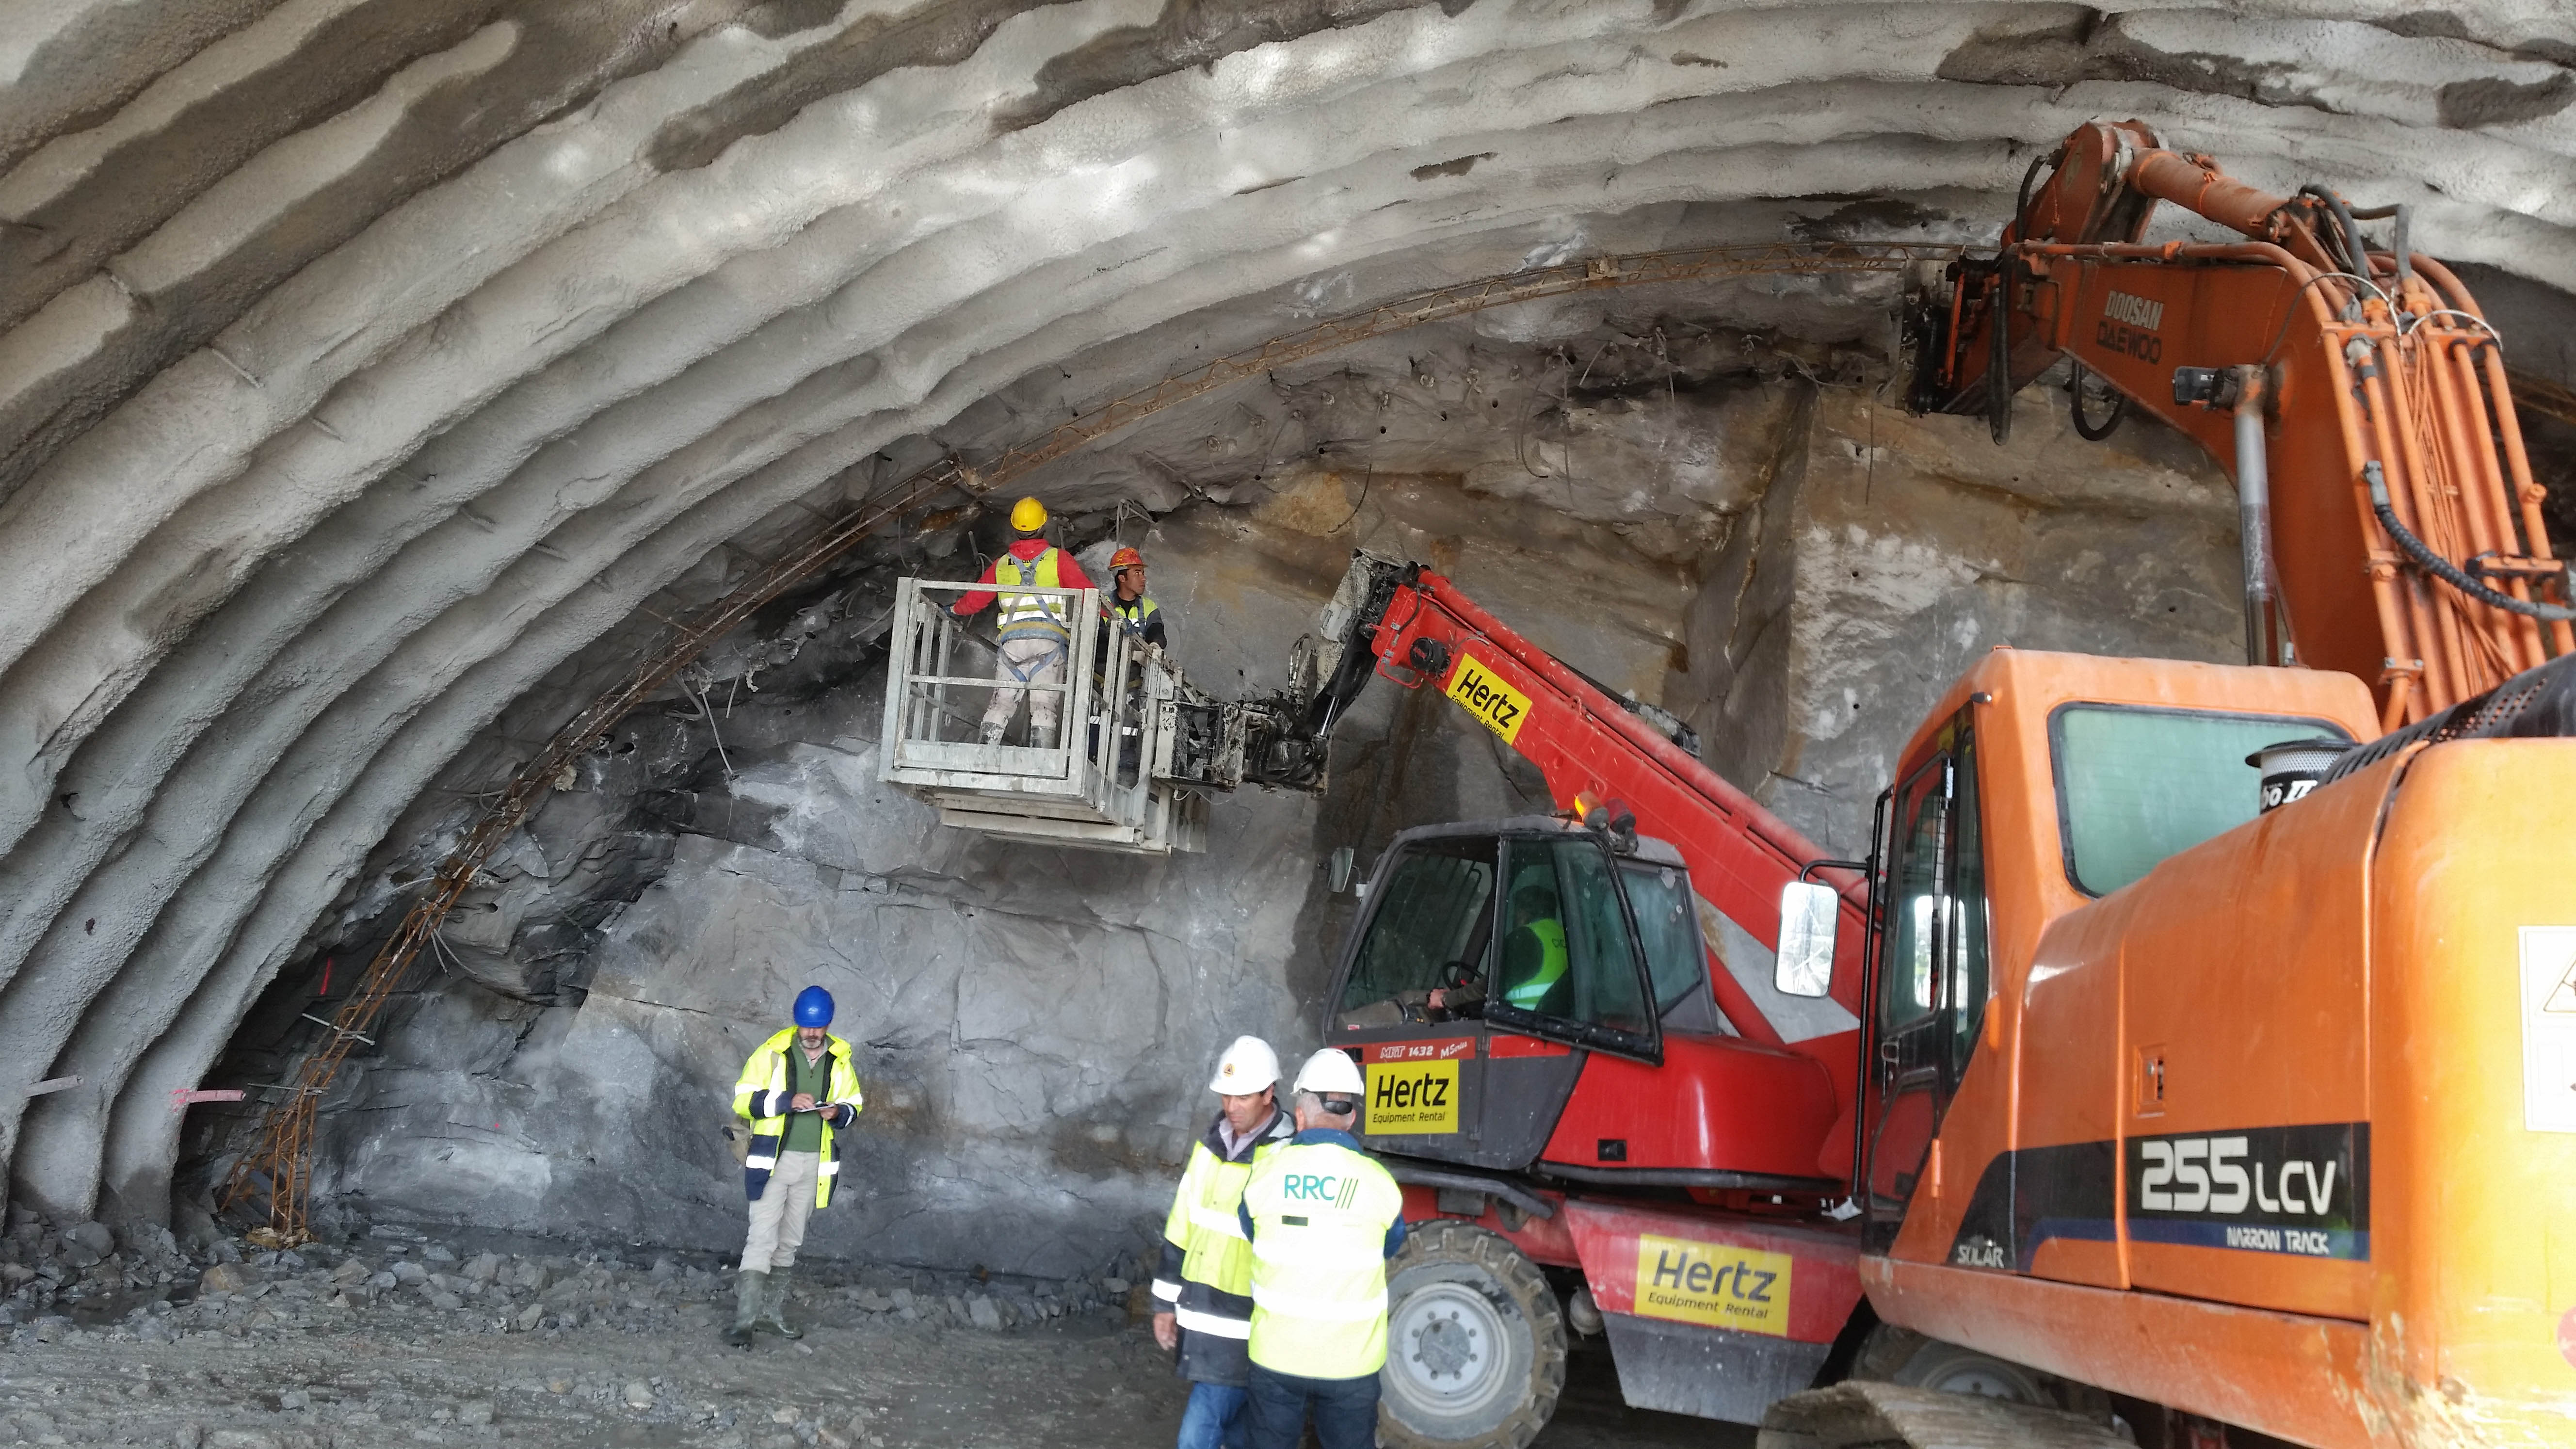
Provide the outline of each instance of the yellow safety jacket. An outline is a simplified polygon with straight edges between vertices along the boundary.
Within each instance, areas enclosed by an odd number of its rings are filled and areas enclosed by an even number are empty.
[[[1291,1138],[1294,1125],[1283,1111],[1230,1155],[1220,1131],[1222,1115],[1195,1145],[1166,1222],[1161,1266],[1152,1286],[1159,1312],[1173,1312],[1181,1332],[1179,1369],[1188,1380],[1240,1387],[1250,1381],[1246,1344],[1250,1333],[1252,1249],[1238,1218],[1243,1189],[1256,1165]]]
[[[749,1056],[734,1090],[734,1112],[751,1123],[753,1138],[744,1166],[747,1199],[759,1200],[775,1167],[793,1096],[786,1052],[803,1050],[795,1042],[797,1028],[790,1026],[769,1037]],[[815,1196],[816,1210],[828,1206],[839,1168],[839,1150],[835,1140],[835,1127],[848,1127],[865,1105],[846,1040],[827,1034],[825,1049],[831,1063],[828,1092],[821,1104],[823,1115]]]
[[[1249,1360],[1276,1373],[1323,1379],[1348,1379],[1377,1374],[1385,1362],[1388,1335],[1386,1262],[1404,1241],[1402,1192],[1386,1169],[1360,1151],[1350,1133],[1308,1128],[1254,1166],[1238,1213],[1253,1247]]]
[[[1536,1011],[1548,992],[1566,973],[1569,960],[1562,923],[1554,918],[1541,918],[1526,925],[1540,944],[1543,956],[1535,973],[1528,978],[1507,987],[1503,996],[1510,1005],[1526,1010]]]
[[[1069,610],[1061,598],[1044,595],[1006,593],[998,595],[997,637],[1003,639],[1041,637],[1062,641],[1068,638]],[[1005,585],[1033,585],[1049,588],[1061,587],[1058,550],[1051,546],[1027,564],[1005,553],[994,566],[994,583]]]

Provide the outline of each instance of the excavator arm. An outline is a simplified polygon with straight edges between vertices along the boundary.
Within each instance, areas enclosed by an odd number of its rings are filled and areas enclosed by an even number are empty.
[[[2553,558],[2505,377],[2499,337],[2455,274],[2406,248],[2404,207],[2356,213],[2321,186],[2284,199],[2226,177],[2208,157],[2166,151],[2142,122],[2086,124],[2033,164],[1995,258],[1963,261],[1910,312],[1916,410],[1986,415],[1998,443],[2009,438],[2013,394],[2068,359],[2077,429],[2097,439],[2114,423],[2088,420],[2086,390],[2097,378],[2115,408],[2143,410],[2190,434],[2238,480],[2250,663],[2297,663],[2351,673],[2373,684],[2387,728],[2418,720],[2575,648],[2564,563]],[[2143,243],[2157,202],[2171,202],[2245,236],[2240,243]],[[2360,222],[2393,220],[2393,250],[2369,249]]]

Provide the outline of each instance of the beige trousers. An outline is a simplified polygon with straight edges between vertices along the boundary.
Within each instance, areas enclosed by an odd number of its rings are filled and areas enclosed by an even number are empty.
[[[816,1152],[781,1152],[760,1198],[749,1203],[749,1231],[740,1271],[748,1273],[763,1273],[792,1266],[813,1209],[820,1157]]]
[[[987,726],[1007,728],[1024,696],[1028,699],[1032,736],[1052,743],[1066,694],[1057,689],[1027,689],[1026,685],[1059,685],[1064,682],[1067,644],[1060,637],[1021,637],[1001,640],[994,678],[1002,682],[994,689],[982,722]]]

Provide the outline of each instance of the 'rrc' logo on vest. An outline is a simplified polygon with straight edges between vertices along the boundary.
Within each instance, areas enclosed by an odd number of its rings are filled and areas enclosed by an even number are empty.
[[[1283,1193],[1290,1198],[1308,1201],[1328,1202],[1338,1208],[1350,1208],[1360,1182],[1357,1176],[1346,1177],[1335,1174],[1291,1174],[1284,1175],[1282,1182]]]
[[[1470,712],[1508,744],[1516,744],[1517,735],[1531,708],[1531,699],[1498,678],[1472,655],[1462,652],[1445,694]]]
[[[1634,1292],[1635,1311],[1640,1315],[1786,1337],[1794,1260],[1790,1255],[1730,1245],[1641,1234]]]

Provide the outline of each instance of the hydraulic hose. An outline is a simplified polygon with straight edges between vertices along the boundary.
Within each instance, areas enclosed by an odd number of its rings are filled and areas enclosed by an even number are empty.
[[[2394,512],[2381,463],[2376,459],[2365,462],[2363,471],[2374,512],[2387,533],[2426,570],[2465,595],[2493,608],[2549,622],[2576,622],[2576,608],[2520,600],[2494,590],[2438,554],[2399,521]]]
[[[2299,195],[2316,197],[2335,218],[2338,226],[2337,240],[2348,270],[2365,280],[2369,280],[2368,255],[2361,237],[2358,223],[2344,200],[2329,188],[2312,183],[2301,186]]]

